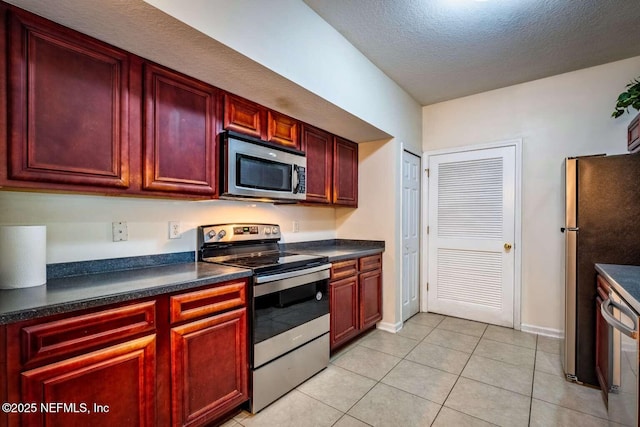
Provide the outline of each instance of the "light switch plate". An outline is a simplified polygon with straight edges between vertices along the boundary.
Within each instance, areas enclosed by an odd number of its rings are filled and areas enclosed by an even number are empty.
[[[124,222],[112,222],[112,230],[113,242],[126,241],[128,240],[128,232],[127,223],[123,221]]]

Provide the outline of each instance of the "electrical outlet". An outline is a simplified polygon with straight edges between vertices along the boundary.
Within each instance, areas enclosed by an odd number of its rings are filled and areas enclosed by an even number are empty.
[[[180,222],[178,221],[170,221],[169,224],[169,239],[180,239],[181,237],[181,231]]]
[[[113,242],[126,241],[128,240],[128,230],[126,222],[112,222],[112,232]]]
[[[294,220],[292,224],[292,228],[294,233],[300,232],[299,231],[299,221],[295,220]]]

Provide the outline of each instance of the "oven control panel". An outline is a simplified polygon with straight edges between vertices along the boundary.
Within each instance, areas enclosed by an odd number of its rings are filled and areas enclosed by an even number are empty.
[[[279,224],[220,224],[218,225],[207,225],[198,227],[198,242],[204,244],[233,242],[272,239],[279,240],[281,236]]]

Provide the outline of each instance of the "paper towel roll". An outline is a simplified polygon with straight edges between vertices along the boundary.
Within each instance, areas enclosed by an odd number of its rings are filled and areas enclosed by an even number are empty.
[[[46,226],[0,226],[0,289],[15,289],[42,285],[46,283]]]

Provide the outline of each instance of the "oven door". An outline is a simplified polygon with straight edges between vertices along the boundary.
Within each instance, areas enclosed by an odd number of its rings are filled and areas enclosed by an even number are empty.
[[[306,159],[303,155],[277,149],[272,147],[227,136],[226,142],[227,146],[225,163],[227,188],[223,191],[223,196],[233,196],[293,200],[304,200],[306,196]]]
[[[328,284],[330,263],[308,269],[282,273],[266,276],[257,276],[255,280],[253,304],[253,340],[254,348],[252,366],[255,369],[284,354],[320,336],[329,332],[329,301]]]

